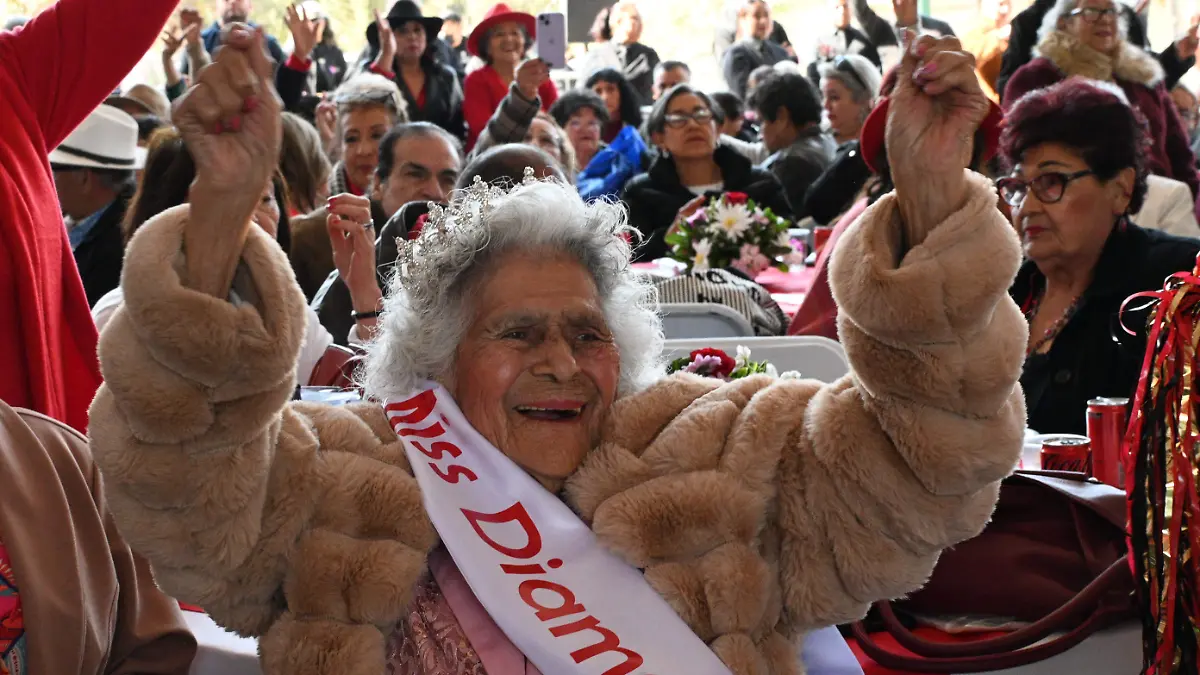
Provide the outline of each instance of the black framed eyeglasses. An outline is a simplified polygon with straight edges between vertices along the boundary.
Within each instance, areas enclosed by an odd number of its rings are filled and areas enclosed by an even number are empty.
[[[1044,173],[1029,181],[1011,176],[996,180],[996,186],[1001,196],[1010,206],[1017,207],[1023,203],[1029,191],[1033,191],[1038,200],[1044,204],[1053,204],[1061,201],[1069,184],[1078,179],[1094,174],[1093,170],[1084,170],[1072,173],[1050,172]]]
[[[1081,16],[1086,23],[1097,23],[1102,17],[1111,16],[1116,20],[1118,11],[1115,7],[1102,8],[1086,7],[1075,9],[1068,13],[1069,17]]]
[[[844,55],[838,55],[831,61],[836,70],[849,76],[864,90],[870,92],[871,88],[867,84],[854,66],[851,60]]]
[[[674,128],[683,128],[689,120],[693,120],[703,126],[714,119],[714,113],[710,110],[705,108],[701,108],[689,113],[668,113],[664,116],[664,120],[667,126]]]

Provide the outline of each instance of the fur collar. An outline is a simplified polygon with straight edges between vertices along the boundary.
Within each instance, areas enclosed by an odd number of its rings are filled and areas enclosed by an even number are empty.
[[[1073,36],[1061,30],[1056,30],[1045,36],[1037,46],[1035,54],[1049,60],[1069,77],[1078,76],[1103,81],[1125,81],[1153,87],[1164,80],[1164,71],[1156,58],[1125,40],[1121,41],[1119,50],[1115,58],[1097,51],[1086,45]]]

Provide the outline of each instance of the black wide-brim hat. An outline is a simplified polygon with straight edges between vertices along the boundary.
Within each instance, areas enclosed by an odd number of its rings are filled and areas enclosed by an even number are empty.
[[[432,40],[437,39],[443,24],[443,19],[436,17],[424,17],[419,6],[410,0],[400,0],[391,7],[385,19],[393,30],[398,30],[406,23],[414,21],[422,24],[426,32],[427,39],[432,45]],[[379,46],[378,28],[373,21],[367,26],[366,35],[369,44],[373,49]]]

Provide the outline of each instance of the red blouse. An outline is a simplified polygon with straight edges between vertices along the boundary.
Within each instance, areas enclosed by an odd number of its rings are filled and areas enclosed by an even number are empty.
[[[467,150],[472,149],[480,134],[509,91],[499,74],[489,65],[480,68],[468,75],[464,82],[464,95],[463,112],[468,127]],[[552,80],[547,80],[538,90],[542,110],[548,110],[558,97],[557,89]]]

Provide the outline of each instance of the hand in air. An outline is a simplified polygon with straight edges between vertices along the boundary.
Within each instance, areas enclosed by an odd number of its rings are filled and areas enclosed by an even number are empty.
[[[265,50],[265,38],[263,32],[239,24],[230,30],[211,64],[200,70],[195,85],[176,104],[173,119],[195,161],[197,181],[231,198],[244,195],[252,211],[277,165],[281,142],[281,102],[274,88],[274,66]]]
[[[537,97],[539,88],[550,79],[550,70],[548,64],[540,59],[530,59],[520,65],[515,74],[515,80],[519,90],[524,98],[531,100]]]
[[[369,198],[348,194],[338,194],[328,200],[327,230],[333,250],[335,266],[353,297],[369,296],[378,292],[376,269],[375,230],[372,221]]]
[[[893,176],[944,176],[961,172],[969,164],[974,134],[989,111],[989,102],[980,87],[975,70],[975,60],[954,37],[936,38],[926,35],[916,40],[910,30],[897,75],[897,85],[890,98],[886,138],[887,155]]]
[[[387,72],[394,72],[394,63],[397,50],[395,37],[391,27],[387,20],[376,9],[375,14],[375,22],[378,32],[380,51],[373,63],[374,68]]]
[[[303,8],[292,3],[285,12],[285,21],[291,33],[293,40],[293,53],[298,59],[306,60],[310,58],[315,47],[322,39],[325,26],[324,20],[308,16]]]

